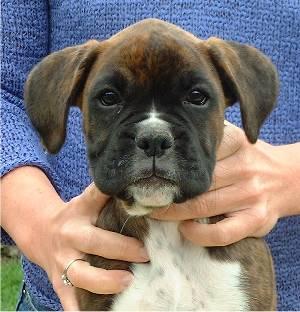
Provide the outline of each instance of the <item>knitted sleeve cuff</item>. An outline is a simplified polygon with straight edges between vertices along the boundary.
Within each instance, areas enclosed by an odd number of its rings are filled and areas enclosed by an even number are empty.
[[[27,114],[22,100],[2,90],[1,93],[1,146],[0,152],[1,160],[1,177],[16,168],[27,165],[40,167],[49,177],[54,175],[51,172],[51,168],[47,160],[47,156],[44,151],[39,141],[39,137],[33,128]],[[11,244],[12,240],[3,229],[1,232],[1,243]]]

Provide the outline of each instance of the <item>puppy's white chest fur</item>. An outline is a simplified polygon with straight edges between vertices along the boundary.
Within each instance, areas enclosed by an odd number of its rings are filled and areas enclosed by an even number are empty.
[[[241,287],[241,268],[239,263],[229,263],[216,261],[210,257],[206,249],[192,244],[186,240],[183,240],[178,231],[178,223],[172,222],[160,222],[153,220],[149,220],[149,236],[145,239],[145,244],[149,253],[151,263],[145,264],[135,264],[133,268],[134,281],[128,289],[116,297],[111,310],[133,310],[137,311],[154,310],[169,310],[173,311],[188,310],[247,310],[247,298]]]

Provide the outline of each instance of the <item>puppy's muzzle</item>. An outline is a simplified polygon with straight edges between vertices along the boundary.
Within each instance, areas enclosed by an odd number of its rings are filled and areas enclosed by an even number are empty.
[[[137,130],[135,139],[136,145],[139,149],[143,150],[148,157],[154,157],[158,158],[166,154],[168,150],[170,151],[174,144],[174,139],[171,130],[170,124],[164,120],[159,118],[158,114],[151,112],[148,118],[137,124]]]
[[[146,130],[141,132],[135,139],[136,144],[139,149],[143,150],[148,157],[156,157],[158,158],[164,155],[168,149],[169,149],[173,146],[174,142],[174,140],[170,132],[165,130],[165,131],[150,129],[151,130]]]

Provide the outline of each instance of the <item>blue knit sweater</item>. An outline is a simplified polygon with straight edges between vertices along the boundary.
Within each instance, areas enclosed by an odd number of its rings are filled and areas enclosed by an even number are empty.
[[[3,175],[17,167],[27,165],[37,166],[44,170],[64,200],[68,200],[77,195],[91,182],[89,174],[83,137],[80,112],[76,109],[71,109],[68,121],[67,140],[59,154],[54,156],[45,153],[40,145],[38,136],[32,127],[24,109],[23,94],[23,85],[29,71],[40,59],[53,51],[72,45],[82,43],[91,38],[100,39],[106,38],[132,23],[148,17],[155,17],[172,22],[203,38],[216,36],[254,45],[270,57],[278,68],[281,82],[281,89],[277,108],[263,127],[260,138],[272,144],[284,144],[300,141],[300,0],[286,0],[282,1],[270,0],[226,0],[222,1],[192,0],[149,1],[141,0],[75,0],[71,1],[53,0],[47,2],[43,0],[2,0],[2,9],[3,54],[2,63],[2,93],[1,106],[2,118],[1,127],[2,139],[1,162],[1,174]],[[290,217],[281,220],[267,238],[273,254],[275,262],[279,300],[279,310],[300,310],[300,217]],[[55,310],[61,308],[59,301],[51,286],[44,271],[24,258],[23,263],[24,277],[30,293],[35,296],[39,303]],[[240,116],[237,106],[228,112],[228,120],[240,125]],[[9,237],[3,232],[3,239],[8,241]]]

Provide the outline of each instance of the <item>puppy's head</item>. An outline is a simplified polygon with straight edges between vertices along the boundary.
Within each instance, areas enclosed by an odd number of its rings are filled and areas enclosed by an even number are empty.
[[[67,114],[71,105],[78,105],[83,112],[85,133],[91,169],[94,180],[99,189],[122,200],[129,214],[139,215],[150,213],[155,208],[186,200],[206,191],[210,186],[217,148],[222,138],[225,108],[239,101],[241,108],[243,127],[250,142],[254,143],[257,139],[261,125],[274,106],[277,93],[277,78],[275,68],[264,55],[252,47],[214,38],[203,41],[171,24],[151,19],[137,23],[105,41],[90,41],[85,44],[69,48],[53,53],[40,62],[30,74],[26,84],[25,95],[29,116],[39,132],[46,147],[52,153],[59,151],[65,139]]]

